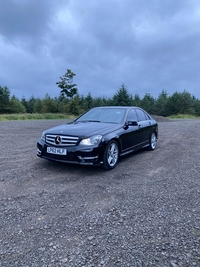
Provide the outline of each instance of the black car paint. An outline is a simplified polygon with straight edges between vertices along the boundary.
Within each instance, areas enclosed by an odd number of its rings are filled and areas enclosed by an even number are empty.
[[[67,150],[67,156],[48,154],[47,151],[47,146],[57,147],[56,144],[52,145],[53,144],[49,145],[41,139],[38,140],[37,145],[38,151],[37,155],[46,159],[64,162],[81,164],[94,165],[99,165],[103,164],[103,157],[105,149],[110,140],[116,140],[119,146],[119,152],[121,156],[145,147],[150,145],[150,137],[153,131],[156,133],[156,137],[158,138],[158,126],[156,121],[147,113],[143,110],[137,107],[101,107],[101,109],[112,109],[114,108],[125,109],[126,111],[121,123],[116,123],[84,121],[79,121],[82,116],[76,119],[75,121],[58,126],[45,131],[45,134],[66,135],[70,136],[70,135],[79,137],[77,145],[69,147],[65,147]],[[146,115],[147,120],[143,121],[137,121],[127,120],[128,114],[131,109],[139,109],[143,111]],[[101,134],[103,136],[100,144],[96,145],[84,146],[86,145],[80,145],[81,140],[97,134]]]

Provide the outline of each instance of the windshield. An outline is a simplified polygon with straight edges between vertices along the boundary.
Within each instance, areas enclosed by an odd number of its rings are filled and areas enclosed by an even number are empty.
[[[98,122],[115,123],[119,123],[121,122],[123,118],[125,113],[125,109],[113,108],[95,108],[90,110],[75,121],[79,122],[90,121]]]

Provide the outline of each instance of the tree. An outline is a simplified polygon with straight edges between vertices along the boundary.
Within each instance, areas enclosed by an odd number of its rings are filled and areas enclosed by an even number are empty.
[[[194,99],[194,105],[195,115],[200,116],[200,100],[199,100],[195,98]]]
[[[84,109],[87,110],[92,108],[93,106],[93,99],[90,92],[89,92],[85,98],[84,101]]]
[[[11,113],[24,113],[26,112],[26,108],[24,106],[19,100],[19,99],[14,96],[13,95],[10,101],[10,109]]]
[[[181,114],[193,114],[195,113],[194,106],[194,100],[191,94],[185,90],[180,94],[182,101],[181,100],[182,104],[180,111]]]
[[[134,99],[133,97],[132,105],[135,106],[136,106],[140,107],[141,103],[141,100],[139,94],[135,94]]]
[[[27,113],[28,107],[28,102],[23,95],[23,98],[21,99],[21,103],[25,108]]]
[[[73,100],[70,101],[69,108],[70,113],[74,114],[75,115],[79,115],[80,111],[79,104],[79,96],[75,96]]]
[[[155,103],[155,113],[156,115],[165,116],[169,115],[167,111],[167,106],[168,96],[166,91],[164,90],[162,90],[161,95],[160,93]]]
[[[67,113],[69,112],[67,108],[70,101],[68,98],[60,96],[56,101],[57,105],[57,112],[60,113],[64,113],[68,112]]]
[[[176,92],[171,96],[169,98],[167,105],[168,114],[170,115],[185,114],[194,114],[195,112],[194,105],[194,101],[191,95],[191,94],[184,90],[182,93]]]
[[[129,94],[127,89],[125,85],[123,83],[121,87],[114,96],[113,99],[113,105],[120,106],[131,106],[132,104],[132,96]]]
[[[44,100],[42,102],[42,107],[41,112],[44,113],[56,113],[57,109],[56,101],[53,99],[47,94],[46,93]]]
[[[73,73],[70,69],[67,69],[67,72],[59,79],[62,80],[56,83],[61,90],[61,94],[65,95],[70,98],[73,99],[74,95],[76,95],[78,91],[77,85],[75,84],[73,84],[73,77],[77,74]]]
[[[9,91],[8,87],[4,86],[6,87],[1,87],[0,85],[0,113],[9,113],[10,111],[10,89]]]
[[[141,101],[141,107],[147,111],[148,113],[153,114],[154,114],[154,109],[155,99],[148,93],[147,92]]]
[[[37,98],[34,104],[34,112],[39,113],[43,112],[42,111],[42,100],[39,98]]]
[[[105,106],[106,104],[106,99],[105,98],[97,97],[98,98],[94,98],[93,101],[93,106],[96,107],[101,106]]]
[[[175,115],[179,114],[180,109],[181,105],[181,103],[180,92],[179,94],[176,90],[175,94],[174,92],[173,95],[169,96],[167,104],[167,115]]]
[[[27,102],[27,109],[26,107],[27,113],[34,113],[35,112],[34,108],[36,100],[37,99],[33,96],[31,96],[31,97]]]

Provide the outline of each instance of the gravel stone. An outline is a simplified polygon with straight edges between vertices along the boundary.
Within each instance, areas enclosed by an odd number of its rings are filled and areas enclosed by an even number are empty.
[[[159,137],[157,149],[152,152],[145,150],[140,151],[121,159],[116,168],[110,171],[105,171],[101,168],[66,164],[52,162],[41,159],[36,156],[36,143],[43,130],[64,123],[64,120],[19,121],[0,122],[0,241],[0,267],[37,267],[84,267],[129,267],[183,267],[200,266],[200,145],[199,137],[200,129],[200,120],[167,120],[161,117],[157,117],[159,126]]]

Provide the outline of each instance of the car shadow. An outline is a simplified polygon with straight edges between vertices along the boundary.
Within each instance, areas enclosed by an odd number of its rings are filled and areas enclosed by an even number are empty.
[[[73,164],[55,161],[41,159],[43,160],[39,163],[43,166],[40,166],[50,171],[62,174],[70,173],[75,175],[75,174],[83,176],[83,174],[86,175],[91,176],[104,173],[111,173],[119,171],[122,168],[124,168],[124,165],[128,164],[128,160],[129,161],[135,157],[137,158],[137,156],[148,151],[145,147],[144,149],[136,151],[136,152],[128,154],[122,157],[121,156],[117,165],[114,169],[110,170],[105,170],[100,166],[87,165]]]

